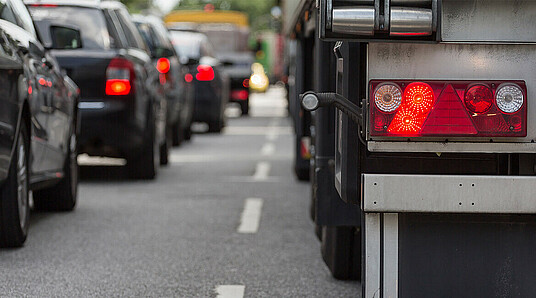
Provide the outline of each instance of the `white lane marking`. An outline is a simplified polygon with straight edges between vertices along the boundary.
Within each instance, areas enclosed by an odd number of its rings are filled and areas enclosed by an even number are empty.
[[[244,285],[219,285],[221,286],[217,286],[215,290],[217,294],[217,298],[242,298],[244,297],[245,287]]]
[[[269,172],[271,167],[269,163],[267,162],[258,162],[256,166],[255,172],[253,176],[254,179],[257,180],[264,180],[268,178]]]
[[[275,152],[275,145],[272,143],[265,143],[261,149],[261,154],[264,156],[269,156],[274,154]]]
[[[81,166],[102,166],[106,165],[113,166],[123,166],[127,164],[126,160],[124,159],[119,158],[97,157],[93,156],[89,156],[86,154],[81,154],[77,156],[78,164]]]
[[[244,209],[241,215],[241,219],[240,224],[237,230],[239,234],[240,233],[245,233],[250,234],[255,233],[258,231],[261,214],[263,202],[263,199],[257,198],[246,198]]]

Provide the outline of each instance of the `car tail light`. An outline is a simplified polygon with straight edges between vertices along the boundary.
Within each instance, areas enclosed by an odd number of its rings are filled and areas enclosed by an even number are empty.
[[[199,65],[197,68],[198,73],[196,75],[196,79],[199,81],[211,81],[213,80],[215,76],[214,71],[212,67],[208,65]]]
[[[248,88],[249,88],[249,79],[244,79],[243,82],[243,87]]]
[[[34,7],[56,7],[59,5],[53,4],[32,4],[29,6]]]
[[[248,98],[249,94],[250,93],[246,90],[233,90],[231,93],[231,97],[232,99],[241,100],[245,100]]]
[[[158,71],[162,74],[165,74],[169,72],[170,68],[170,63],[169,59],[165,58],[161,58],[157,60],[157,65],[156,67]]]
[[[184,76],[185,81],[189,83],[193,81],[193,75],[188,73]]]
[[[135,77],[134,67],[132,63],[128,60],[123,58],[114,58],[110,62],[106,71],[106,95],[128,95],[131,91],[132,87],[132,83]]]
[[[479,137],[524,137],[527,133],[526,83],[522,81],[429,81],[423,82],[401,81],[388,82],[384,81],[370,81],[370,96],[376,104],[370,105],[370,136],[403,137],[460,137],[464,136]]]

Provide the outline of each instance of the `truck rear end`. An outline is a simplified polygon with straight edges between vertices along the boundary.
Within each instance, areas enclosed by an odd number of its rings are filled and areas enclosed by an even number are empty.
[[[317,29],[322,40],[338,42],[338,47],[350,42],[356,50],[337,55],[337,94],[310,93],[303,105],[312,110],[319,106],[333,105],[339,108],[335,122],[335,185],[340,196],[346,203],[360,205],[363,276],[363,297],[447,297],[528,296],[536,291],[536,284],[532,282],[531,270],[536,264],[532,248],[536,242],[536,199],[532,192],[536,187],[535,167],[536,139],[536,76],[534,70],[536,62],[536,1],[467,0],[371,0],[355,1],[319,0]]]

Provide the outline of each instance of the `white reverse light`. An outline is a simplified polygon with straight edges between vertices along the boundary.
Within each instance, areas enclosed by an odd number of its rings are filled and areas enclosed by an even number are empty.
[[[401,89],[397,86],[393,84],[381,84],[376,90],[374,94],[374,101],[376,105],[381,111],[389,113],[395,111],[400,106],[402,99],[402,94]]]
[[[524,102],[524,97],[522,89],[518,85],[509,84],[507,85],[503,85],[498,88],[496,94],[495,98],[496,100],[497,106],[502,112],[507,113],[514,113],[518,111],[522,106]]]

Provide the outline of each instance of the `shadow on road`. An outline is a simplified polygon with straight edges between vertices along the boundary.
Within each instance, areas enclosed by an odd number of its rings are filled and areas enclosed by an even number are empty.
[[[109,181],[113,182],[131,180],[128,172],[127,167],[123,166],[103,165],[97,166],[80,166],[80,177],[82,181],[87,182],[104,182]]]

